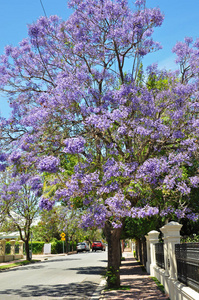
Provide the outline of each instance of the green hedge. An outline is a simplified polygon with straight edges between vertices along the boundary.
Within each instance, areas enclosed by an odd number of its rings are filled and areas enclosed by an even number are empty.
[[[55,240],[51,242],[51,252],[52,254],[56,254],[63,253],[63,241],[59,240]],[[72,251],[72,244],[73,246],[73,250],[76,250],[76,242],[74,242],[70,241],[70,249],[68,249],[68,251],[66,251],[66,243],[64,240],[64,253],[65,253],[69,251]]]
[[[45,243],[43,242],[32,242],[32,250],[33,254],[39,254],[43,253],[43,248]],[[11,249],[11,245],[10,242],[6,242],[6,246],[5,249],[6,255],[10,254]],[[16,254],[19,253],[19,245],[18,241],[16,241],[15,246],[15,252]],[[29,242],[29,248],[31,251],[31,242]],[[25,247],[23,244],[24,250],[24,254],[25,252]]]
[[[11,250],[11,245],[9,241],[7,241],[5,247],[5,254],[8,255],[10,254]],[[15,243],[15,254],[19,253],[19,243],[17,240]]]
[[[11,250],[11,246],[10,242],[6,242],[5,249],[5,254],[8,255],[9,255]]]
[[[63,253],[63,241],[54,239],[51,243],[51,252],[52,254],[56,254]],[[32,244],[32,253],[35,254],[39,254],[43,253],[43,249],[45,242],[41,242],[33,241]],[[66,242],[64,242],[64,253],[74,250],[76,250],[76,242],[74,242],[70,241],[70,249],[67,249],[68,251],[67,251],[66,250]],[[6,254],[10,254],[10,251],[11,247],[10,242],[6,242]],[[17,241],[15,244],[15,249],[18,250],[19,245]],[[31,251],[31,242],[29,242],[29,248]],[[17,251],[16,252],[17,254]]]
[[[33,241],[32,244],[32,253],[35,254],[39,254],[43,253],[43,249],[45,242],[41,242]],[[29,242],[29,248],[31,251],[31,242]]]

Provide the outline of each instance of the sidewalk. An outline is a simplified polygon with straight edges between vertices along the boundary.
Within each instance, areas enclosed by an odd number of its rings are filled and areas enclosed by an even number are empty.
[[[141,267],[140,265],[133,256],[131,252],[124,252],[123,255],[126,259],[122,263],[120,271],[121,286],[127,286],[130,288],[126,290],[117,290],[107,291],[103,290],[101,293],[100,300],[145,300],[143,299],[150,300],[165,300],[169,299],[168,296],[162,294],[162,293],[158,288],[156,284],[150,277]]]

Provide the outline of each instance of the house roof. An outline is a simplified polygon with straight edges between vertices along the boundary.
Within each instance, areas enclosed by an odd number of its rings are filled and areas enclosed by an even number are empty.
[[[16,232],[7,233],[5,232],[0,232],[0,239],[17,239],[21,236],[20,235],[18,231]]]

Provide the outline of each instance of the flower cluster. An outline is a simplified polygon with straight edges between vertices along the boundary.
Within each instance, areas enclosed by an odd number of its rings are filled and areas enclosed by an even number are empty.
[[[168,207],[164,209],[160,212],[160,216],[167,216],[165,217],[171,216],[169,217],[174,216],[178,218],[178,219],[187,218],[193,221],[197,221],[199,218],[199,214],[192,212],[190,208],[185,207],[176,209],[174,207],[170,206],[168,206]]]
[[[8,160],[13,163],[18,163],[21,157],[21,153],[18,151],[14,151],[9,155]]]
[[[69,138],[65,140],[64,141],[65,148],[62,150],[66,153],[70,153],[74,154],[76,153],[80,153],[84,151],[85,139],[81,137],[78,137],[74,138]]]
[[[144,206],[146,207],[133,207],[131,210],[131,217],[134,218],[143,218],[150,217],[154,215],[157,215],[159,213],[159,209],[155,207],[152,207],[148,205]]]
[[[60,165],[60,161],[59,158],[57,158],[53,156],[45,156],[47,157],[42,157],[39,161],[37,168],[40,172],[44,172],[55,173],[58,171]]]
[[[49,211],[52,210],[53,206],[55,202],[56,201],[53,201],[47,198],[42,197],[40,200],[39,205],[39,207],[40,209]]]
[[[29,184],[31,187],[31,189],[35,191],[35,190],[39,190],[42,189],[43,186],[40,176],[35,176],[31,178],[30,177]]]
[[[0,160],[1,162],[5,162],[7,158],[7,155],[4,153],[0,153]]]
[[[91,206],[87,209],[82,217],[82,227],[86,227],[84,228],[91,227],[96,227],[103,228],[108,217],[110,217],[110,212],[109,214],[105,206],[99,202],[96,201],[95,205],[89,205]]]
[[[174,51],[178,57],[177,61],[181,66],[181,79],[179,72],[159,71],[156,63],[147,68],[147,85],[142,82],[143,71],[136,70],[142,56],[161,48],[160,44],[152,40],[153,28],[161,26],[163,19],[163,15],[158,8],[147,8],[144,0],[135,0],[135,11],[131,10],[127,0],[69,0],[69,6],[75,9],[67,21],[62,21],[56,16],[39,18],[36,23],[29,25],[28,38],[23,40],[18,47],[6,46],[5,54],[0,57],[0,89],[8,93],[12,113],[8,120],[0,117],[0,128],[2,132],[1,151],[9,151],[8,160],[13,176],[13,182],[2,196],[8,199],[13,195],[18,199],[20,191],[25,184],[30,189],[30,193],[38,196],[42,189],[42,182],[38,174],[34,172],[35,168],[40,172],[56,173],[60,172],[59,176],[51,175],[50,185],[58,184],[53,201],[42,196],[39,207],[50,211],[55,201],[65,201],[68,206],[77,201],[86,211],[82,218],[83,226],[96,226],[103,227],[107,220],[116,228],[121,226],[124,217],[142,218],[152,216],[158,213],[158,209],[153,206],[152,191],[162,191],[165,197],[175,193],[187,199],[192,187],[198,188],[199,178],[195,171],[193,162],[199,149],[198,141],[199,137],[199,94],[198,90],[199,40],[194,41],[187,37],[184,42],[176,44]],[[161,212],[162,216],[172,213],[179,218],[186,216],[194,218],[191,212],[169,209]],[[8,159],[1,152],[0,157],[0,170],[5,170]],[[130,74],[125,74],[124,67],[130,60],[135,67]],[[193,174],[186,172],[193,165]]]

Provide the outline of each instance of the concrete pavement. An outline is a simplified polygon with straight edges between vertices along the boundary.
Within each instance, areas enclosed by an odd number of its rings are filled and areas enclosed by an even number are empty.
[[[124,252],[123,255],[126,258],[124,262],[123,260],[120,268],[120,272],[121,286],[125,287],[126,285],[127,289],[125,290],[103,290],[99,298],[101,300],[145,300],[143,299],[150,300],[169,300],[168,296],[163,294],[158,288],[154,281],[152,279],[143,269],[133,256],[131,252]]]

